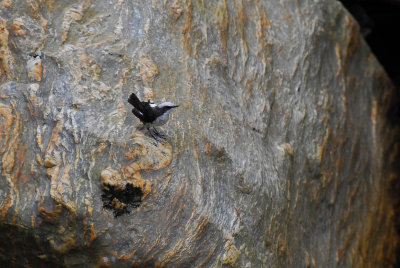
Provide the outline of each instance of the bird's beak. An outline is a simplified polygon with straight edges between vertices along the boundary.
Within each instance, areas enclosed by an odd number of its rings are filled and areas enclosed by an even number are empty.
[[[171,108],[175,108],[180,106],[178,105],[174,105],[176,106],[172,106]]]

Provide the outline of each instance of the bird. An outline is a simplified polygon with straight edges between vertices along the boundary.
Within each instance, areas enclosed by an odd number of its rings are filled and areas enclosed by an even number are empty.
[[[180,106],[170,102],[165,102],[158,104],[151,103],[149,99],[147,102],[140,101],[138,97],[133,93],[131,93],[127,101],[133,106],[132,112],[143,124],[150,134],[156,141],[160,141],[158,137],[165,139],[167,138],[159,132],[158,133],[157,129],[154,127],[164,125],[169,119],[169,115],[173,108],[179,107]],[[150,129],[153,128],[153,131]]]

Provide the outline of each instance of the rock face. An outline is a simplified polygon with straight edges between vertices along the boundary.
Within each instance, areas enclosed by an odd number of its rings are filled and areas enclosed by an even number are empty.
[[[55,267],[221,267],[386,267],[394,262],[397,243],[390,187],[396,176],[392,167],[399,147],[394,141],[395,132],[385,116],[394,90],[385,73],[360,36],[358,25],[337,1],[266,1],[236,0],[104,1],[2,0],[0,7],[0,266]],[[168,100],[182,105],[173,112],[163,131],[168,137],[165,143],[157,143],[139,128],[139,122],[130,112],[131,107],[126,101],[131,91],[143,99],[157,102]]]

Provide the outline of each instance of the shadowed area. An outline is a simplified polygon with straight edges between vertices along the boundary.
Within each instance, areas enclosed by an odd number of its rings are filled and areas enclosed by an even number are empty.
[[[114,216],[117,217],[125,214],[130,212],[132,208],[136,208],[140,206],[142,195],[143,197],[143,192],[140,187],[135,187],[131,184],[127,184],[125,189],[119,189],[113,186],[109,186],[108,189],[103,189],[102,199],[103,201],[103,206],[108,209],[113,210]]]
[[[370,47],[374,54],[382,65],[396,88],[396,89],[387,108],[387,117],[392,126],[399,128],[400,124],[400,67],[399,63],[400,55],[400,40],[397,33],[400,26],[400,22],[399,18],[400,12],[400,2],[395,0],[340,0],[343,4],[350,12],[360,25],[360,31]],[[393,168],[397,171],[397,176],[391,176],[391,180],[392,188],[391,193],[394,199],[394,210],[396,217],[397,232],[400,234],[400,182],[399,178],[400,170],[398,163],[400,163],[400,157],[398,153],[395,162],[398,165]],[[400,247],[397,248],[397,259],[395,267],[400,267]],[[400,141],[400,136],[398,133],[396,139]]]

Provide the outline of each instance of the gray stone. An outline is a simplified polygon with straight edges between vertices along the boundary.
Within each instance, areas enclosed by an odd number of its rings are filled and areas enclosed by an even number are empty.
[[[167,1],[38,1],[2,0],[0,6],[0,261],[2,266],[118,267],[166,266],[171,267],[385,267],[394,262],[398,236],[396,232],[390,188],[394,175],[393,162],[397,153],[394,128],[387,121],[386,114],[394,89],[384,71],[360,36],[357,24],[338,1],[202,1],[181,0]],[[131,113],[127,98],[132,91],[142,99],[157,102],[166,100],[180,104],[162,130],[168,137],[165,143],[157,143],[141,130],[139,122]]]

